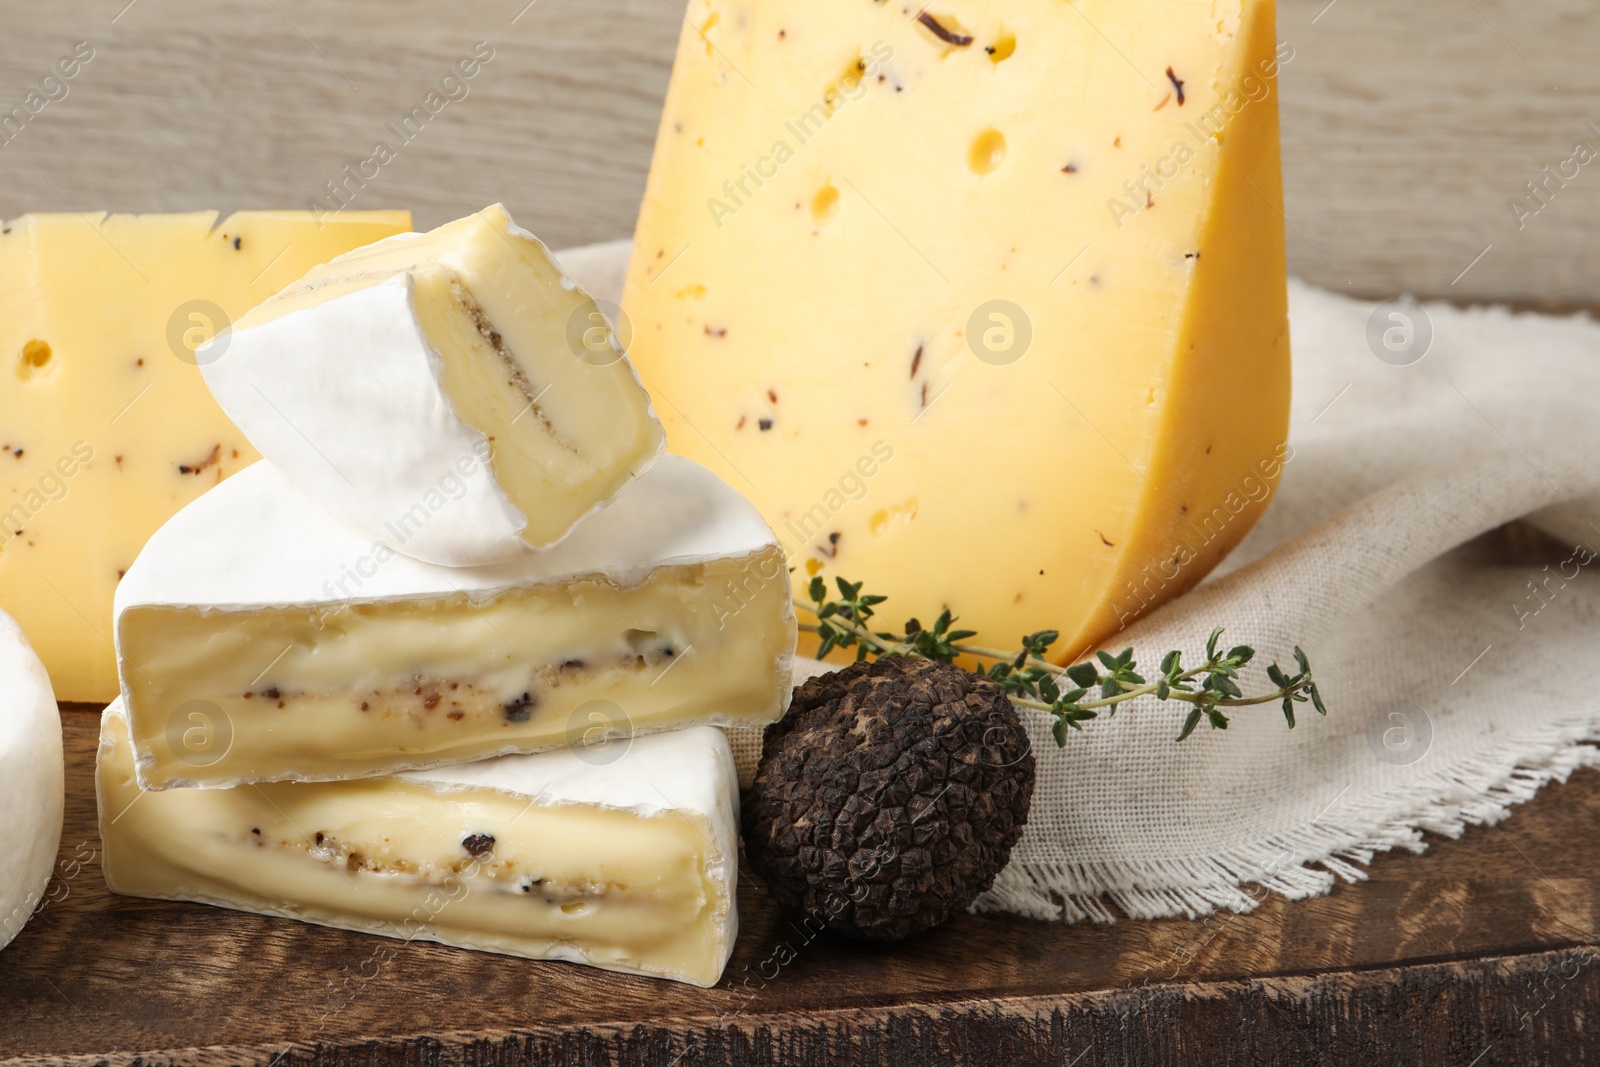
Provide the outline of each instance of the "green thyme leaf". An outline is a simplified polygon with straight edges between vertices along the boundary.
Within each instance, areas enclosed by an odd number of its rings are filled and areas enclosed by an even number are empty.
[[[1099,672],[1092,663],[1084,662],[1068,668],[1066,674],[1075,684],[1086,687],[1091,687],[1099,683]]]

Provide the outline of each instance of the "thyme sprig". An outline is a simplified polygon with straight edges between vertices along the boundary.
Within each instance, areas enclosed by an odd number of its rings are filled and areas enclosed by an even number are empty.
[[[1204,719],[1213,729],[1227,729],[1230,719],[1223,709],[1280,702],[1289,729],[1295,726],[1295,704],[1310,701],[1320,715],[1327,714],[1304,652],[1295,646],[1296,674],[1287,674],[1275,661],[1266,668],[1275,690],[1246,696],[1238,684],[1239,671],[1256,656],[1252,647],[1241,645],[1222,652],[1219,643],[1224,629],[1214,628],[1207,642],[1203,664],[1185,669],[1178,649],[1165,654],[1153,679],[1138,673],[1131,647],[1115,655],[1100,649],[1092,659],[1061,668],[1046,658],[1060,634],[1050,629],[1023,636],[1020,649],[1009,651],[968,643],[978,632],[952,628],[957,619],[946,609],[929,628],[910,618],[900,632],[874,629],[872,622],[887,596],[862,593],[863,583],[836,578],[838,597],[831,597],[825,580],[814,576],[807,590],[812,604],[800,606],[817,617],[814,625],[802,624],[801,629],[819,635],[818,660],[836,649],[855,648],[858,663],[872,656],[913,656],[949,664],[962,655],[991,662],[976,672],[998,684],[1016,705],[1049,713],[1056,719],[1051,730],[1058,744],[1064,746],[1070,730],[1082,730],[1082,723],[1097,718],[1102,710],[1111,717],[1120,703],[1147,695],[1191,705],[1176,740],[1186,740]]]

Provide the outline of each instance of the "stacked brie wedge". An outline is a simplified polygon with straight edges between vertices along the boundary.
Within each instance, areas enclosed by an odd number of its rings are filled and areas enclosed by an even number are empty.
[[[320,267],[244,318],[199,355],[214,396],[266,458],[187,506],[151,539],[117,590],[115,631],[122,696],[103,716],[98,780],[107,883],[119,893],[202,902],[398,936],[709,984],[718,981],[736,933],[737,782],[723,725],[761,726],[786,709],[795,632],[784,554],[750,503],[702,467],[661,453],[662,436],[646,395],[597,309],[538,243],[496,206],[430,233],[386,240]]]

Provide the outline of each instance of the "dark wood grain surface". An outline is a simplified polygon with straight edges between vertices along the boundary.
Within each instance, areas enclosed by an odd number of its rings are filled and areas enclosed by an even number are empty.
[[[1581,772],[1568,784],[1551,786],[1499,826],[1473,829],[1459,842],[1436,841],[1426,855],[1379,856],[1368,881],[1298,904],[1267,898],[1251,916],[1067,926],[973,915],[899,946],[870,946],[806,933],[776,912],[751,876],[741,878],[741,936],[722,985],[712,990],[337,931],[205,907],[114,897],[99,870],[92,773],[97,718],[91,709],[69,707],[64,714],[69,768],[66,831],[49,900],[0,959],[0,1063],[46,1060],[104,1064],[683,1064],[1072,1063],[1078,1066],[1217,1061],[1195,1050],[1226,1047],[1228,1063],[1349,1063],[1504,1064],[1591,1061],[1583,1020],[1600,1018],[1600,774]]]

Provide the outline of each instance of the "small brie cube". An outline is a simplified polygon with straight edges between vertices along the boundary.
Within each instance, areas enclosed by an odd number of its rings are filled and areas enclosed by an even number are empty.
[[[710,986],[721,976],[736,935],[737,790],[731,752],[722,731],[706,727],[533,756],[513,756],[421,772],[335,783],[293,783],[141,793],[121,702],[107,708],[102,721],[97,777],[104,874],[112,891],[133,896],[192,901],[406,939],[418,939],[538,959],[556,959]]]
[[[560,545],[508,563],[467,569],[429,565],[367,541],[315,506],[271,464],[263,461],[221,483],[175,516],[151,539],[117,589],[114,626],[123,690],[142,776],[151,787],[351,778],[497,755],[595,743],[609,737],[704,724],[759,726],[778,720],[786,708],[796,633],[784,554],[769,527],[739,494],[693,462],[668,455]]]
[[[58,709],[47,673],[17,624],[7,615],[0,613],[0,949],[12,941],[44,898],[58,850],[63,823],[64,791],[62,733]]]
[[[645,392],[597,305],[564,275],[545,247],[497,205],[425,234],[402,234],[335,258],[249,312],[196,354],[214,398],[254,446],[319,503],[376,541],[424,561],[457,566],[501,562],[560,540],[583,518],[603,505],[662,454],[665,438]]]

